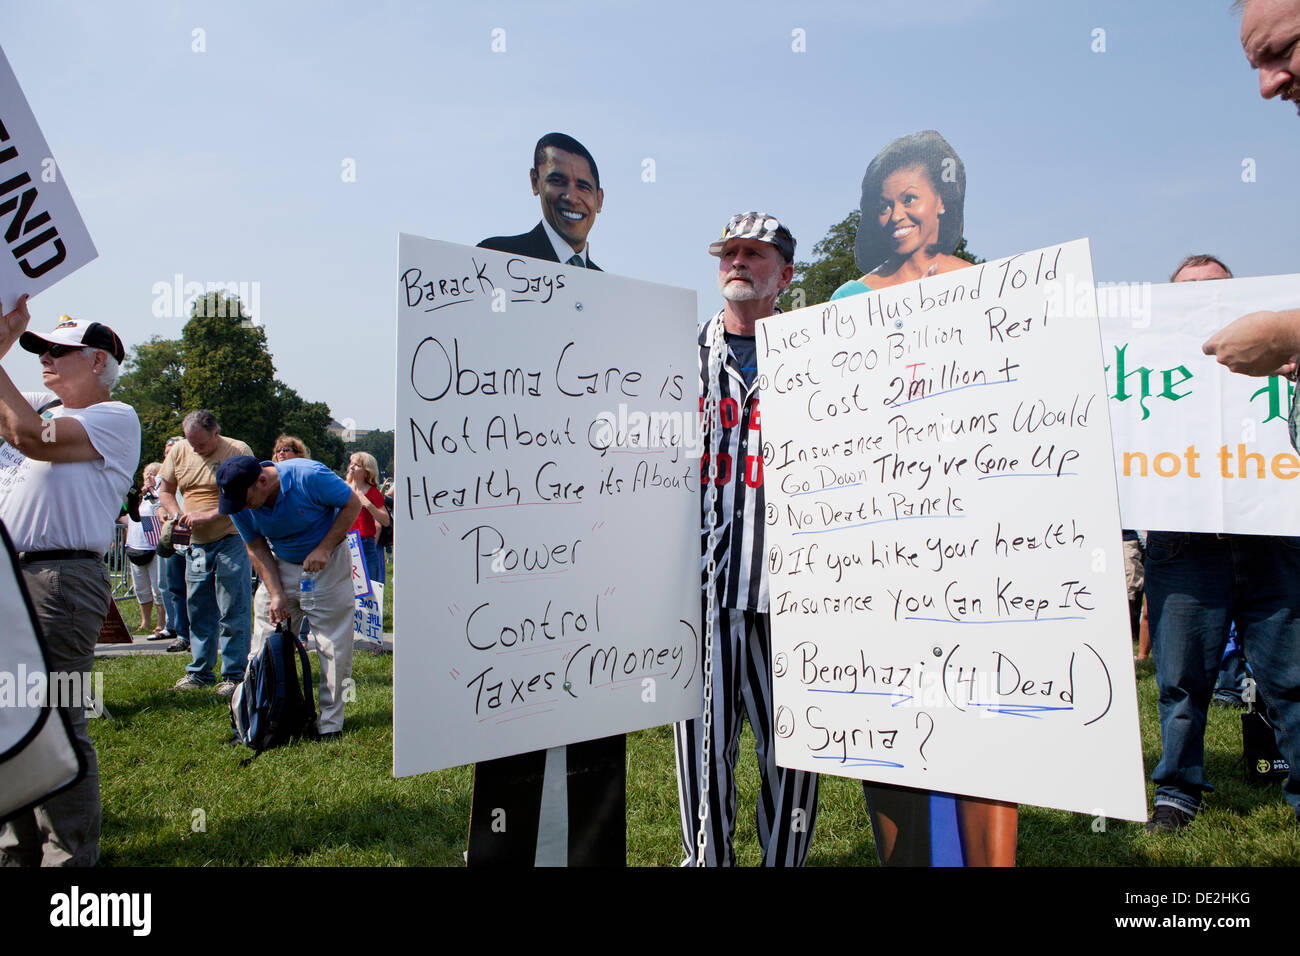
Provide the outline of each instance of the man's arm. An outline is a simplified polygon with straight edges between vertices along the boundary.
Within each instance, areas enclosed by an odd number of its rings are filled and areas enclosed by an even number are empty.
[[[386,527],[390,524],[391,518],[388,514],[386,507],[382,504],[376,506],[367,496],[355,491],[355,496],[362,508],[369,512],[379,526]]]
[[[332,524],[320,542],[304,561],[303,566],[305,571],[313,572],[323,569],[327,563],[331,552],[342,540],[355,521],[360,511],[360,502],[354,492],[346,504],[341,508]]]
[[[178,485],[174,482],[169,482],[160,479],[158,486],[158,494],[159,502],[168,515],[176,517],[181,514],[180,506],[175,497]]]
[[[205,511],[188,511],[181,515],[183,523],[193,529],[219,520],[223,518],[218,506]],[[235,440],[234,444],[241,454],[252,455],[252,451],[247,444],[241,441]]]
[[[1223,328],[1202,345],[1203,351],[1234,372],[1255,376],[1267,376],[1288,373],[1294,369],[1294,359],[1300,352],[1300,309],[1271,312],[1263,311],[1244,315]]]
[[[63,417],[47,421],[42,419],[22,395],[5,371],[0,367],[0,435],[25,456],[35,460],[59,463],[98,460],[102,457],[91,443],[84,427],[75,418]],[[12,312],[4,313],[0,326],[0,358],[4,357],[25,331],[30,321],[26,295],[22,295]]]
[[[269,621],[274,625],[289,618],[286,597],[279,576],[278,565],[265,537],[259,537],[254,541],[245,543],[246,549],[257,573],[270,596]]]
[[[214,508],[207,511],[193,512],[185,512],[180,516],[184,524],[192,528],[201,526],[217,520],[222,517],[218,508]]]
[[[174,482],[160,480],[158,487],[158,499],[164,510],[169,514],[178,518],[184,526],[192,528],[209,523],[221,517],[218,507],[211,510],[199,512],[182,512],[180,506],[175,497],[178,485]]]

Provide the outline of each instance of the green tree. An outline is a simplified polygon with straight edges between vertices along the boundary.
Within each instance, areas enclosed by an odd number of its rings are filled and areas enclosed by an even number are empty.
[[[342,471],[346,464],[348,452],[341,438],[327,430],[333,416],[327,404],[320,402],[307,402],[294,390],[284,383],[277,381],[277,400],[281,425],[276,434],[285,433],[298,437],[308,446],[311,456],[337,471]]]
[[[976,256],[967,249],[967,239],[963,236],[953,253],[953,255],[973,264],[984,263],[986,259]]]
[[[237,296],[215,291],[196,300],[180,339],[155,338],[134,347],[113,398],[134,406],[142,425],[142,457],[136,477],[138,482],[143,465],[162,458],[166,438],[180,434],[184,415],[201,407],[216,413],[223,434],[244,440],[259,457],[269,457],[275,438],[283,432],[297,435],[311,448],[313,456],[335,470],[342,469],[347,456],[341,439],[327,432],[332,415],[326,403],[305,401],[293,388],[276,379],[273,359],[267,348],[265,331],[249,321]]]
[[[835,290],[845,282],[860,277],[861,273],[855,262],[854,245],[860,221],[860,212],[855,210],[842,220],[832,225],[825,236],[813,246],[813,260],[808,262],[796,261],[794,277],[790,286],[778,297],[777,304],[784,312],[828,301]]]
[[[856,264],[854,247],[861,217],[860,211],[855,210],[829,228],[828,232],[813,248],[814,259],[809,262],[796,261],[794,277],[789,287],[778,297],[777,304],[782,310],[787,311],[828,301],[836,289],[844,283],[861,277],[862,273]],[[969,253],[964,236],[952,254],[974,264],[985,261]]]
[[[140,472],[149,461],[162,461],[167,437],[181,434],[181,386],[184,370],[180,341],[163,339],[156,336],[146,342],[135,346],[112,397],[132,406],[140,419],[142,435]]]
[[[211,292],[195,301],[181,338],[185,369],[182,380],[181,403],[186,412],[205,407],[216,414],[223,435],[244,440],[259,457],[269,457],[275,439],[279,432],[279,400],[274,365],[267,347],[265,331],[249,321],[238,298],[223,292]]]

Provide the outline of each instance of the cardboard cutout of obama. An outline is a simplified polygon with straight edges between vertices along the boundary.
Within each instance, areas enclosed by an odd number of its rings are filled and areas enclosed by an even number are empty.
[[[625,735],[619,735],[481,762],[475,768],[467,857],[467,865],[583,865],[622,866],[625,862]],[[588,236],[604,201],[596,161],[582,144],[569,135],[552,131],[537,141],[530,176],[533,194],[540,197],[543,219],[528,233],[483,239],[480,247],[553,262],[600,270],[590,256]],[[510,821],[508,828],[495,825],[502,819]]]

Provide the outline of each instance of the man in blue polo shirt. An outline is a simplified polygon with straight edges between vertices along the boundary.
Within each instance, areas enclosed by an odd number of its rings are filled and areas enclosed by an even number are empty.
[[[354,600],[351,579],[351,558],[344,538],[362,506],[350,487],[322,463],[308,459],[292,459],[274,463],[239,455],[222,462],[216,473],[220,513],[230,515],[262,580],[255,597],[252,653],[257,653],[278,622],[287,620],[296,634],[305,615],[317,642],[320,665],[318,729],[323,740],[340,736],[343,724],[343,684],[350,679],[353,638]]]

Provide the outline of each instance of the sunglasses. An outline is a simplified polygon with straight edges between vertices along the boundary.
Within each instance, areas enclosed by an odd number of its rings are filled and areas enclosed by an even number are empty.
[[[84,346],[75,346],[60,344],[51,344],[42,355],[48,353],[53,359],[58,359],[75,352],[81,351]]]

